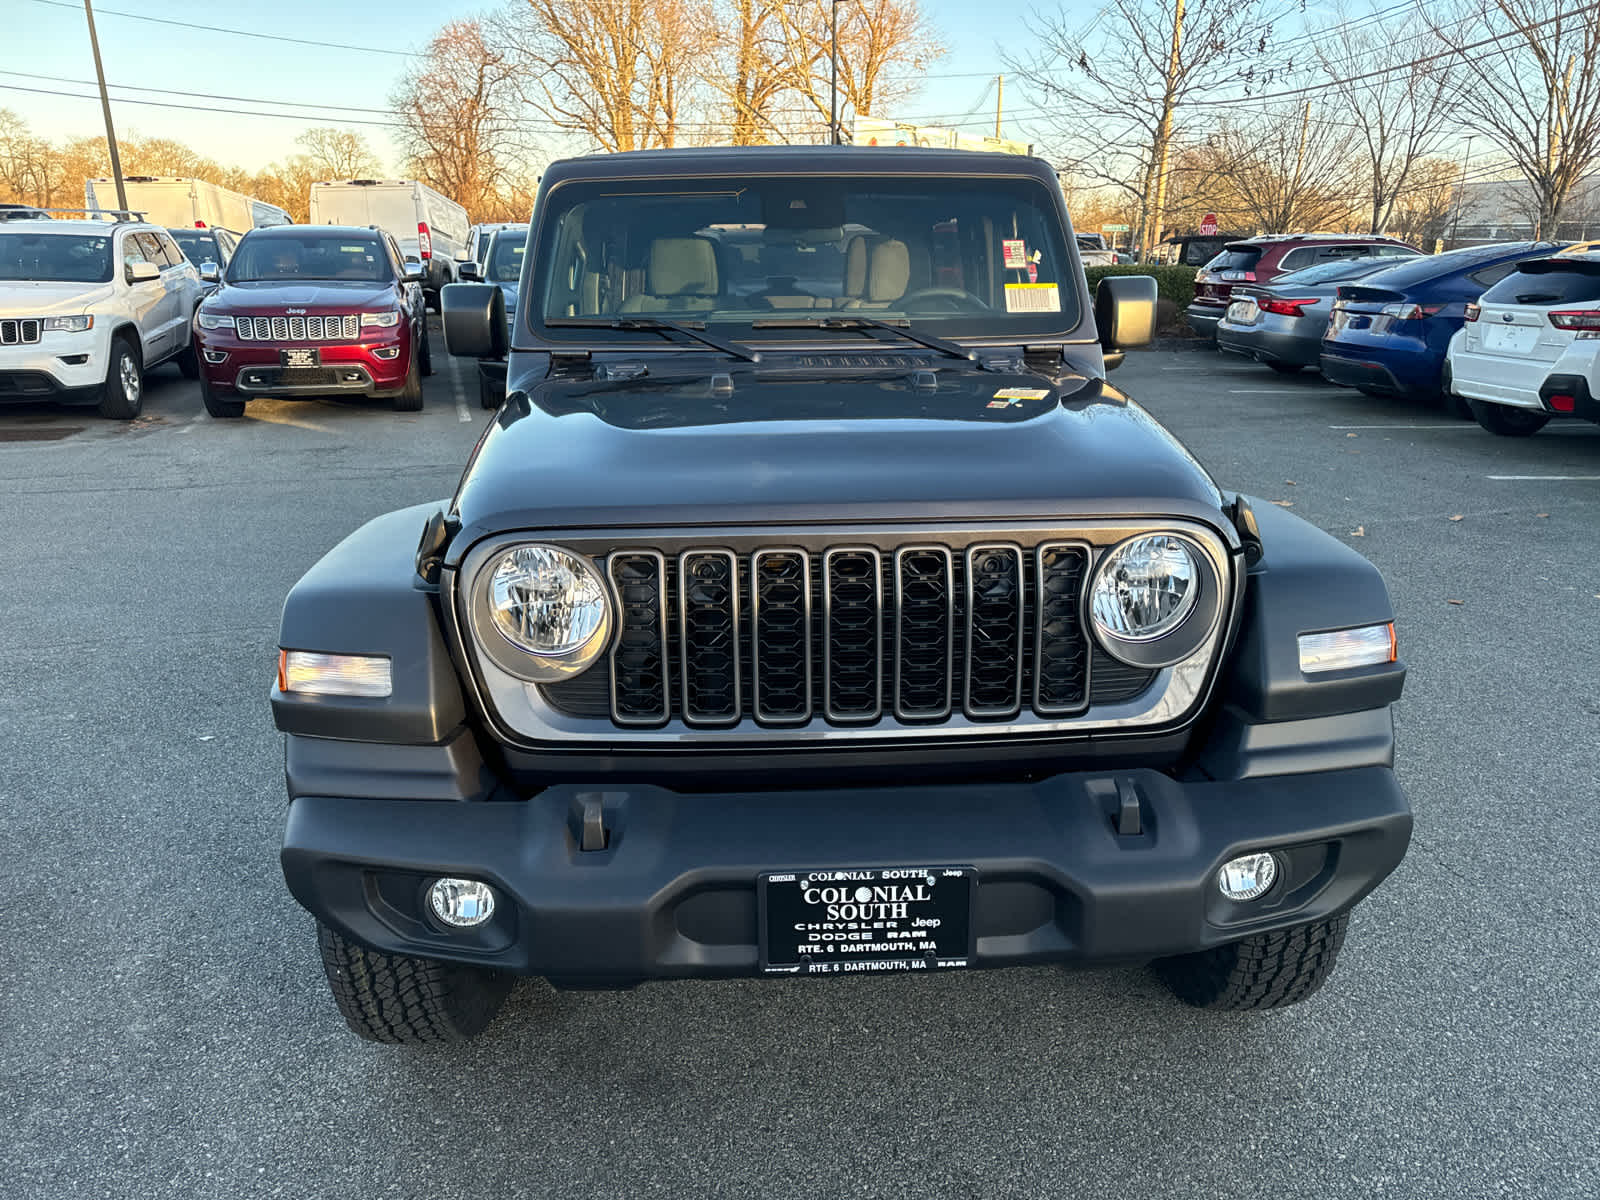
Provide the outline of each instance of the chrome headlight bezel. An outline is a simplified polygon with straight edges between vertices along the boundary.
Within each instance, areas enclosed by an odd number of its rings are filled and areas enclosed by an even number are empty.
[[[603,572],[591,558],[553,543],[519,542],[500,548],[477,569],[467,587],[466,605],[475,644],[495,665],[526,682],[551,683],[581,674],[603,660],[611,645],[616,619],[616,602]],[[594,588],[602,609],[591,630],[560,650],[541,651],[515,639],[496,617],[493,593],[498,570],[517,554],[538,549],[567,560]]]
[[[1137,533],[1105,549],[1098,557],[1083,592],[1083,622],[1101,648],[1121,663],[1144,669],[1161,669],[1182,662],[1204,645],[1215,630],[1225,606],[1222,582],[1211,556],[1195,538],[1175,529],[1154,528]],[[1103,625],[1095,611],[1094,598],[1105,573],[1112,568],[1130,545],[1151,537],[1166,537],[1178,542],[1186,552],[1194,570],[1195,584],[1180,617],[1169,628],[1158,633],[1134,637],[1123,636]]]
[[[204,330],[213,331],[224,329],[235,329],[235,320],[232,315],[211,313],[202,308],[197,313],[196,320],[199,327]]]
[[[90,314],[44,316],[41,321],[41,332],[50,332],[80,333],[90,331],[94,324],[94,317]]]

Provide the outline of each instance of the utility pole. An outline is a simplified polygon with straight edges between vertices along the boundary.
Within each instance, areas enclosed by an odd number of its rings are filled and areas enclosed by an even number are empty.
[[[1461,181],[1458,187],[1451,224],[1450,235],[1450,243],[1455,243],[1458,237],[1459,225],[1464,203],[1464,191],[1473,136],[1468,134],[1462,165]]]
[[[124,184],[108,95],[90,0],[83,0],[103,113],[111,168],[116,190],[118,208],[125,211],[127,207]]]
[[[1141,238],[1143,257],[1151,254],[1160,237],[1163,220],[1177,77],[1180,69],[1185,0],[1175,0],[1170,55],[1164,82],[1163,108],[1153,156],[1152,197],[1147,197],[1146,210],[1148,215]]]
[[[831,72],[830,103],[830,145],[840,145],[840,132],[838,114],[838,0],[831,0],[831,27],[830,50]]]
[[[995,139],[1000,140],[1002,133],[1003,90],[1004,77],[1001,73],[997,78],[997,95],[995,125]]]

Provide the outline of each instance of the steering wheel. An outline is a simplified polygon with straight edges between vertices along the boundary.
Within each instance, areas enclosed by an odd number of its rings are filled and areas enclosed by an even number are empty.
[[[928,287],[917,289],[902,296],[893,306],[905,312],[911,310],[917,302],[924,300],[938,300],[948,302],[950,307],[956,311],[991,311],[990,306],[975,295],[960,288],[952,287]]]

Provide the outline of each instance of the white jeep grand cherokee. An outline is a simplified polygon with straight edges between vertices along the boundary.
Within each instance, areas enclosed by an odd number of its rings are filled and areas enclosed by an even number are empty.
[[[0,226],[0,402],[57,401],[70,404],[96,404],[102,416],[133,419],[142,409],[145,372],[163,362],[175,359],[186,378],[198,376],[191,322],[203,292],[198,273],[165,230],[138,220],[13,220]]]

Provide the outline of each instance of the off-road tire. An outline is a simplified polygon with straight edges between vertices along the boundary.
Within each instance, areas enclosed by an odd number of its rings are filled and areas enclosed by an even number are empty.
[[[431,352],[431,342],[425,318],[420,327],[417,350],[420,363],[420,372],[423,377],[428,377],[434,375],[434,368]]]
[[[235,419],[243,416],[246,404],[244,400],[227,398],[217,395],[208,380],[201,378],[200,383],[201,397],[208,416],[220,419]]]
[[[136,343],[127,334],[119,334],[112,339],[106,379],[98,406],[99,415],[110,419],[131,420],[140,416],[144,395],[144,377],[142,356]],[[135,394],[130,398],[124,382],[124,360],[131,360]]]
[[[199,379],[201,373],[198,347],[192,334],[186,348],[174,359],[184,379],[191,380]]]
[[[394,396],[392,401],[394,410],[398,412],[416,412],[422,410],[424,402],[421,374],[416,355],[413,351],[412,359],[407,375],[405,385],[402,391]]]
[[[1275,372],[1281,375],[1293,375],[1298,374],[1303,370],[1303,365],[1276,361],[1267,361],[1266,365]]]
[[[352,1031],[368,1040],[387,1044],[459,1042],[478,1035],[493,1020],[514,982],[513,975],[427,959],[381,954],[361,947],[318,923],[318,943],[325,971],[337,1006]]]
[[[480,407],[485,410],[492,411],[498,411],[505,399],[505,386],[503,382],[497,385],[480,372],[478,380]]]
[[[1505,437],[1528,437],[1542,429],[1550,419],[1547,415],[1513,407],[1469,399],[1472,415],[1480,426],[1491,433]]]
[[[1160,960],[1154,964],[1156,972],[1181,1001],[1192,1006],[1225,1010],[1271,1009],[1297,1003],[1316,993],[1333,970],[1347,929],[1348,913],[1334,918],[1261,934],[1201,952]]]

